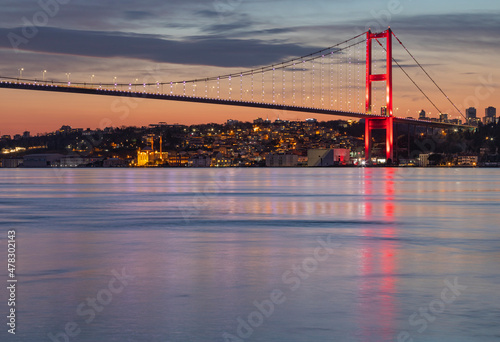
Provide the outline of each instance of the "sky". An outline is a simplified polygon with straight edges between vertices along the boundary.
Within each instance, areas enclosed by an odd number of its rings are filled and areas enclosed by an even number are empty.
[[[66,80],[69,74],[72,82],[88,82],[94,74],[94,82],[111,83],[114,79],[126,83],[150,77],[163,81],[210,77],[276,63],[332,45],[368,30],[381,31],[390,26],[459,108],[476,107],[481,117],[488,106],[500,107],[498,92],[500,81],[500,2],[488,0],[467,1],[463,0],[351,0],[307,1],[285,0],[270,1],[250,0],[158,0],[142,1],[120,0],[101,1],[93,0],[0,0],[0,77],[17,77],[22,67],[24,78]],[[33,134],[54,131],[63,125],[79,128],[103,128],[107,126],[141,126],[159,122],[190,124],[213,122],[224,122],[228,119],[247,121],[262,117],[298,120],[311,115],[232,107],[149,100],[125,103],[119,98],[0,89],[0,134],[16,134],[27,130]],[[423,108],[433,116],[438,114],[411,83],[396,76],[394,102],[400,116],[414,116]],[[394,57],[406,66],[442,111],[456,118],[460,115],[418,69],[410,65],[411,60],[399,46],[395,46]],[[318,120],[329,120],[333,117],[317,116]]]

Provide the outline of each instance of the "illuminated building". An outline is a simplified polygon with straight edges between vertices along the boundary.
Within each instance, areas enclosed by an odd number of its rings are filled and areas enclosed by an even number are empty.
[[[162,164],[169,158],[168,152],[162,152],[162,136],[159,137],[160,145],[160,151],[154,151],[154,141],[155,135],[151,134],[144,138],[150,146],[143,148],[138,150],[137,161],[137,166],[153,166],[157,165]]]
[[[321,167],[339,165],[343,165],[350,164],[350,149],[337,148],[335,149],[308,149],[308,167]]]
[[[459,156],[458,159],[458,165],[461,166],[476,166],[478,162],[478,156]]]
[[[186,152],[181,151],[183,152],[175,152],[168,154],[168,165],[176,167],[187,166],[189,162],[189,157]]]
[[[137,166],[152,166],[156,165],[161,164],[168,159],[168,152],[161,152],[155,151],[150,147],[149,146],[142,149],[139,149],[137,153]]]
[[[349,149],[338,148],[334,148],[336,149],[333,149],[334,157],[334,163],[338,163],[340,165],[345,165],[349,163],[350,161],[350,155],[351,153]]]
[[[212,162],[211,166],[214,167],[230,167],[232,164],[232,159],[227,157],[223,154],[219,152],[212,158]]]
[[[418,163],[419,167],[428,167],[429,165],[429,160],[430,154],[420,154],[418,159]]]
[[[476,115],[477,113],[476,108],[472,107],[471,107],[467,109],[466,110],[466,115],[467,123],[470,124],[474,124],[476,121]]]
[[[496,108],[492,107],[489,107],[485,109],[485,117],[483,118],[483,122],[485,125],[493,123],[496,123]]]
[[[381,109],[380,115],[385,116],[387,116],[387,106],[382,106]]]

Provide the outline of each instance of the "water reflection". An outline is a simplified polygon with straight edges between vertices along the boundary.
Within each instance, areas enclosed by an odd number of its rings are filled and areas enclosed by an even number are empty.
[[[22,170],[15,173],[0,173],[0,204],[4,209],[2,226],[18,228],[21,246],[18,266],[23,285],[19,307],[23,320],[20,338],[27,342],[44,340],[48,331],[58,331],[70,320],[82,320],[75,313],[76,306],[88,296],[93,296],[108,282],[110,270],[125,267],[137,279],[99,315],[99,319],[85,327],[76,341],[115,340],[124,341],[219,341],[224,332],[236,333],[238,317],[246,318],[255,308],[254,301],[266,300],[274,289],[281,289],[288,299],[245,341],[393,341],[400,330],[408,329],[408,317],[417,309],[439,295],[445,276],[458,276],[474,290],[459,300],[463,311],[450,307],[449,316],[436,321],[428,332],[428,340],[438,340],[460,329],[463,336],[471,336],[478,327],[494,341],[494,328],[484,328],[500,310],[493,298],[498,290],[499,233],[497,208],[500,196],[500,177],[489,171],[475,175],[473,170],[461,172],[451,182],[446,170],[422,170],[403,180],[398,169],[361,169],[254,169],[233,171],[215,170],[108,170],[67,170],[65,175],[56,175],[50,170]],[[322,263],[293,292],[282,278],[283,274],[313,255],[318,239],[331,236],[336,244],[333,255]],[[194,215],[186,219],[181,210],[195,207]],[[466,308],[473,308],[475,318],[466,315]]]
[[[362,230],[362,237],[363,243],[361,248],[359,298],[359,335],[361,341],[369,341],[380,340],[389,341],[395,334],[396,329],[394,317],[395,305],[394,301],[395,287],[395,266],[396,251],[393,243],[396,233],[394,218],[394,169],[388,169],[378,170],[366,169],[363,187],[364,195],[363,204],[366,209],[364,217],[367,221],[372,221],[382,216],[384,224],[380,226],[369,227]]]

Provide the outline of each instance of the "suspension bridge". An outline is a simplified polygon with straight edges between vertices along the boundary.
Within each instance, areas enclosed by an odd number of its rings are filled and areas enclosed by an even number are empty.
[[[365,119],[365,159],[370,160],[372,145],[372,130],[385,130],[385,154],[388,161],[394,160],[394,125],[399,123],[411,125],[443,128],[466,127],[461,125],[443,122],[425,121],[395,116],[393,97],[393,64],[397,65],[438,112],[442,113],[432,100],[410,76],[393,56],[393,38],[395,38],[442,94],[465,119],[463,114],[410,52],[390,28],[385,31],[377,33],[368,31],[337,44],[301,57],[294,58],[275,64],[229,74],[189,80],[162,82],[141,82],[117,83],[116,78],[110,83],[90,82],[71,82],[68,75],[68,82],[49,80],[45,80],[44,74],[41,80],[18,77],[0,76],[0,88],[5,88],[109,96],[121,96],[151,99],[200,103],[268,109],[330,115],[361,119]],[[381,108],[380,114],[375,114],[375,108]]]

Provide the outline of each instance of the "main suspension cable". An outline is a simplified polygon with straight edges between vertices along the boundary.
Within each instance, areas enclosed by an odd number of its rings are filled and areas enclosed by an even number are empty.
[[[439,113],[443,113],[440,110],[431,99],[427,95],[418,85],[411,77],[406,71],[399,63],[394,57],[392,59],[396,64],[404,73],[416,87],[424,96],[434,107]],[[386,49],[384,45],[377,39],[375,39],[384,50],[386,51]]]
[[[395,34],[396,33],[392,32],[393,35],[400,44],[405,50],[412,58],[415,62],[422,70],[434,84],[446,98],[461,115],[466,119],[466,117],[461,111],[453,102],[443,90],[435,81],[424,68],[411,53],[401,41]]]

